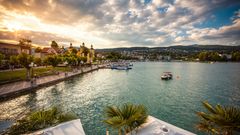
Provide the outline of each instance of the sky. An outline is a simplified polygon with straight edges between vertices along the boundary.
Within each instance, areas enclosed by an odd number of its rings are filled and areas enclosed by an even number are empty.
[[[0,41],[11,42],[17,41],[21,38],[26,38],[32,40],[32,43],[42,46],[48,46],[53,39],[61,46],[63,45],[67,47],[71,43],[75,46],[79,46],[84,42],[89,48],[91,44],[96,48],[136,47],[162,47],[176,45],[190,45],[194,44],[213,45],[240,45],[240,0],[0,0]]]

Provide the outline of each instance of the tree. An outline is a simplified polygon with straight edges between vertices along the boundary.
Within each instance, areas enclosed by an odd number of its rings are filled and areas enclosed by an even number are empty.
[[[53,56],[48,56],[45,61],[48,62],[46,63],[50,65],[53,66],[54,69],[61,61],[61,58],[56,55]]]
[[[2,65],[2,60],[3,60],[5,56],[4,55],[0,53],[0,65]]]
[[[19,45],[31,47],[31,43],[32,41],[30,39],[22,38],[19,40]]]
[[[221,58],[217,52],[212,52],[210,55],[210,60],[213,61],[220,61],[221,59]]]
[[[109,106],[108,105],[105,111],[106,115],[106,119],[104,121],[105,123],[114,128],[119,130],[118,131],[119,135],[121,135],[123,130],[124,134],[128,133],[142,125],[142,124],[146,122],[148,116],[147,113],[147,109],[142,105],[125,104],[121,107]]]
[[[38,47],[35,49],[35,53],[39,53],[43,50],[39,47]]]
[[[113,60],[117,60],[122,58],[121,54],[117,52],[111,52],[105,57],[108,59]]]
[[[199,60],[202,61],[206,61],[207,59],[207,52],[201,52],[198,56]]]
[[[34,63],[38,66],[42,65],[42,61],[41,58],[34,58]]]
[[[43,59],[42,64],[47,67],[49,63],[48,62],[48,57],[47,57]]]
[[[83,49],[82,54],[83,52],[84,56],[87,56],[89,52],[89,50],[86,46],[85,48],[84,42],[82,48]]]
[[[10,64],[12,69],[14,69],[14,65],[15,66],[19,64],[18,57],[16,56],[10,56],[9,64]]]
[[[70,66],[76,66],[78,61],[77,56],[75,55],[69,55],[65,57],[65,61],[67,61]]]
[[[240,52],[236,52],[232,53],[232,60],[235,61],[240,61]]]
[[[231,135],[235,132],[240,132],[240,108],[239,108],[232,106],[223,106],[219,105],[219,104],[214,107],[211,105],[206,101],[205,101],[202,103],[205,108],[206,108],[208,112],[207,113],[203,112],[197,112],[198,117],[199,115],[200,121],[196,127],[198,130],[206,132],[212,134],[227,135]]]
[[[51,43],[51,47],[54,48],[58,48],[59,47],[56,41],[52,41]]]
[[[72,48],[72,49],[71,53],[75,55],[76,55],[78,51],[77,50],[76,48]]]
[[[80,57],[80,60],[84,63],[88,62],[87,61],[87,57]]]
[[[19,62],[19,64],[21,64],[25,69],[26,67],[26,79],[29,80],[30,78],[30,71],[31,67],[30,66],[31,62],[33,62],[33,56],[29,55],[25,53],[22,53],[18,55],[17,58]]]

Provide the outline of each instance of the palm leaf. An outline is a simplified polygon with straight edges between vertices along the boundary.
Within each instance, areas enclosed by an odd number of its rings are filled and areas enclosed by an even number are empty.
[[[205,108],[210,112],[216,114],[217,112],[216,111],[207,101],[203,101],[202,103]]]
[[[232,134],[234,130],[235,131],[238,132],[240,131],[240,109],[239,107],[229,106],[225,106],[223,107],[220,105],[219,104],[214,107],[216,108],[214,108],[206,101],[204,102],[203,103],[204,107],[209,111],[208,113],[202,112],[197,112],[198,117],[199,116],[201,120],[197,125],[197,129],[202,130],[200,131],[210,132],[218,134],[221,133],[228,134]]]

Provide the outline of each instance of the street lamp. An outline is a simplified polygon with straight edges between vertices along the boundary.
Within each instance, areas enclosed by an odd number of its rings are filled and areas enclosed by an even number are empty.
[[[36,77],[34,74],[34,72],[33,68],[37,66],[37,65],[32,62],[30,62],[32,63],[28,65],[32,68],[31,82],[31,84],[32,86],[36,84],[36,79],[35,77],[33,81],[33,78],[32,80],[33,76]]]
[[[66,71],[67,71],[66,68],[67,70],[66,66],[67,68],[68,62],[66,61],[64,62],[65,68],[65,77],[69,76],[68,75]]]

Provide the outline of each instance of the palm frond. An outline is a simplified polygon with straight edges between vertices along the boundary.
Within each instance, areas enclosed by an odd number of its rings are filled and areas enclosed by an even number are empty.
[[[124,132],[129,132],[134,129],[145,123],[148,115],[147,114],[147,109],[142,105],[136,105],[128,103],[127,104],[123,104],[121,107],[107,106],[108,107],[104,110],[107,116],[107,118],[103,121],[107,124],[117,129],[123,129],[126,131]]]
[[[206,101],[203,101],[202,103],[205,108],[210,112],[214,114],[216,114],[217,113],[215,109]]]
[[[226,106],[216,105],[214,109],[206,100],[205,102],[203,102],[204,107],[209,111],[208,113],[202,112],[197,112],[197,114],[200,118],[201,120],[197,125],[196,127],[200,130],[207,132],[208,131],[221,133],[228,134],[232,134],[233,132],[234,131],[239,132],[240,130],[240,108],[238,107],[230,106]]]

